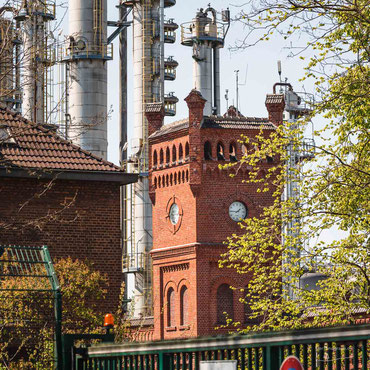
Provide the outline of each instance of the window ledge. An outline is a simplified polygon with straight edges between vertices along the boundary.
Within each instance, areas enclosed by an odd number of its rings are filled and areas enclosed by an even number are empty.
[[[180,331],[189,330],[190,328],[190,326],[188,325],[183,325],[179,326],[179,328]]]
[[[168,332],[172,331],[176,331],[178,329],[174,326],[170,326],[172,327],[167,327],[164,329]]]

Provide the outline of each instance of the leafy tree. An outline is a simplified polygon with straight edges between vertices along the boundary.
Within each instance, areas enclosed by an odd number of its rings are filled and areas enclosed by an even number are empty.
[[[0,369],[5,368],[17,369],[40,368],[47,369],[53,367],[53,328],[54,322],[53,299],[53,293],[45,290],[50,290],[50,284],[47,278],[27,277],[9,277],[1,280],[0,314]],[[61,286],[63,316],[62,327],[63,333],[100,333],[104,314],[99,310],[106,294],[107,279],[100,272],[96,271],[87,263],[69,258],[59,260],[54,266]],[[29,291],[12,291],[21,288]]]
[[[249,151],[236,166],[251,165],[253,169],[245,181],[259,183],[259,192],[267,192],[273,196],[274,204],[261,210],[260,217],[248,218],[241,223],[243,235],[229,237],[227,250],[219,264],[249,275],[251,279],[245,291],[245,302],[249,307],[249,318],[256,321],[246,329],[263,330],[350,323],[360,314],[370,312],[370,245],[369,241],[370,203],[370,159],[369,155],[370,71],[369,61],[370,51],[370,5],[368,0],[316,0],[263,0],[245,4],[249,8],[241,10],[238,20],[246,25],[249,31],[246,38],[236,46],[246,48],[277,34],[286,39],[304,36],[308,44],[295,56],[308,61],[303,79],[314,79],[318,101],[309,117],[301,117],[297,124],[283,124],[267,139],[260,133],[251,147],[259,147],[258,151]],[[292,170],[288,165],[288,148],[301,149],[305,127],[312,117],[325,118],[325,127],[315,132],[317,145],[309,149],[316,152],[314,160],[308,161],[302,158]],[[321,273],[324,278],[316,284],[319,289],[311,290],[301,284],[299,279],[307,272]],[[284,196],[288,176],[294,178],[300,189],[299,201]],[[268,155],[275,157],[275,163],[264,176],[260,177],[261,162],[265,161]],[[330,234],[332,240],[321,236]]]

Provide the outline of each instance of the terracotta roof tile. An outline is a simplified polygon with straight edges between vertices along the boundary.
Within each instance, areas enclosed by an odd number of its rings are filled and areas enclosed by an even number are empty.
[[[90,171],[121,172],[120,168],[112,163],[104,160],[86,151],[57,135],[54,130],[31,122],[25,119],[19,114],[0,107],[0,127],[7,127],[11,137],[15,140],[12,142],[6,141],[0,142],[0,167],[10,166],[31,169],[39,169],[77,171]]]

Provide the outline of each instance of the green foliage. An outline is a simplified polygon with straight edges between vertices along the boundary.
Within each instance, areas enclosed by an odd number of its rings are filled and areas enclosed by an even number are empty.
[[[369,155],[370,71],[369,61],[370,51],[370,7],[368,1],[338,1],[284,0],[280,1],[261,1],[240,15],[240,20],[248,25],[251,31],[241,47],[252,45],[253,33],[257,32],[259,40],[267,39],[272,33],[279,33],[285,38],[291,38],[298,33],[308,39],[307,44],[300,56],[309,59],[303,79],[314,79],[319,99],[310,117],[302,118],[297,125],[285,123],[270,138],[265,138],[261,132],[254,141],[244,139],[252,148],[237,165],[249,165],[253,167],[246,182],[259,183],[259,192],[266,192],[273,196],[274,204],[262,210],[259,217],[246,219],[241,224],[243,235],[229,237],[228,250],[219,264],[252,276],[245,293],[245,302],[251,309],[250,319],[258,320],[246,330],[278,329],[337,324],[353,322],[360,312],[370,312],[370,245],[369,241],[370,205],[370,159]],[[301,161],[293,171],[288,168],[287,147],[301,148],[305,128],[312,117],[325,117],[326,126],[316,132],[316,138],[315,159],[311,161]],[[319,290],[310,290],[299,284],[300,278],[307,272],[321,273],[327,277],[318,283]],[[283,197],[288,177],[295,179],[300,188],[300,202]],[[280,160],[261,179],[259,170],[268,155]],[[289,290],[293,292],[294,300],[289,295]],[[288,224],[293,233],[287,233]]]
[[[55,320],[54,313],[54,297],[53,292],[41,290],[50,290],[50,283],[46,278],[28,277],[7,277],[1,281],[0,316],[0,368],[28,369],[32,368],[43,369],[53,368],[53,337]],[[100,333],[103,317],[103,313],[99,310],[106,294],[107,279],[99,272],[94,270],[90,264],[68,258],[59,260],[54,266],[61,286],[63,301],[63,333]],[[18,291],[12,289],[24,289],[24,291]]]

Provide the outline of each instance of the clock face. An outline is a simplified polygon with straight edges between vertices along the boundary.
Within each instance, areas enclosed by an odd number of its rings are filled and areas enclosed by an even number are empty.
[[[229,207],[229,215],[232,220],[236,222],[246,218],[247,216],[247,209],[245,205],[242,202],[238,201],[234,201]]]
[[[170,209],[169,213],[169,217],[172,224],[175,225],[178,223],[179,219],[179,206],[175,203],[173,203]]]

